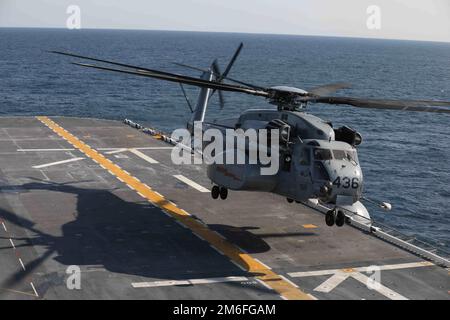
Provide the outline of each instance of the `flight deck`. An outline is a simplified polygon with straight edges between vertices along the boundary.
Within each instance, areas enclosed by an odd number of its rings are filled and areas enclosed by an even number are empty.
[[[172,145],[118,121],[61,117],[2,117],[0,123],[0,299],[303,299],[393,299],[450,299],[450,283],[449,270],[351,226],[327,227],[322,214],[302,204],[290,203],[275,194],[253,192],[230,192],[227,200],[212,200],[210,193],[211,184],[202,165],[174,165],[171,160]],[[381,284],[372,285],[373,266],[379,271]]]

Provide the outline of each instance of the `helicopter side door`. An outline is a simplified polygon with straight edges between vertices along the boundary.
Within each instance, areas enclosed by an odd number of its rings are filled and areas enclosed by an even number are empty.
[[[310,198],[312,189],[311,168],[311,147],[299,145],[295,152],[293,159],[295,159],[293,164],[295,177],[294,175],[293,179],[295,183],[294,193],[293,197],[297,200],[306,200]]]
[[[332,160],[332,153],[330,149],[322,148],[318,146],[311,148],[311,171],[312,185],[313,187],[312,194],[319,195],[321,187],[325,185],[326,183],[330,181],[330,175],[325,165],[330,163]]]

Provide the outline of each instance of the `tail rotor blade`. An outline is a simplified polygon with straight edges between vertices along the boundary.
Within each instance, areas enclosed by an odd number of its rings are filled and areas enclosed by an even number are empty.
[[[244,43],[240,43],[239,47],[238,47],[229,63],[221,77],[222,79],[225,78],[226,78],[238,57],[244,45],[242,44]]]
[[[221,73],[217,60],[214,61],[212,65],[213,71],[216,75],[220,75],[216,81],[220,82],[227,78],[228,75],[231,70],[241,51],[243,47],[243,43],[241,42],[230,61],[225,70],[224,73]],[[219,91],[220,110],[224,108],[225,102],[222,92]],[[211,97],[213,96],[216,90],[214,90],[211,95]]]
[[[217,81],[219,81],[223,80],[223,76],[220,69],[217,59],[212,63],[212,70],[216,77],[217,77]],[[223,94],[220,90],[219,92],[219,97],[220,109],[223,109],[224,107],[225,102]],[[215,94],[216,90],[213,90],[210,96],[210,98]]]
[[[213,61],[212,66],[212,70],[215,76],[219,78],[218,80],[219,81],[220,81],[219,79],[221,79],[223,75],[222,75],[218,62],[217,58],[216,60]]]
[[[223,77],[223,80],[228,80],[231,82],[235,83],[248,87],[259,90],[263,90],[264,88],[262,87],[235,79],[228,77]],[[204,72],[208,72],[208,70],[206,69],[201,68],[181,63],[174,62],[175,65],[185,68],[197,71]],[[221,75],[220,74],[216,74],[216,72],[214,72],[217,77]]]
[[[225,105],[225,101],[224,96],[222,92],[223,91],[220,91],[218,92],[219,96],[220,109],[223,109]]]
[[[189,99],[182,83],[179,83],[181,89],[188,106],[192,114],[194,111],[192,105]]]
[[[219,73],[220,74],[221,74],[220,78],[218,80],[219,82],[226,78],[231,70],[240,53],[244,46],[242,42],[241,42],[234,54],[232,58],[226,68],[223,74]],[[225,102],[223,95],[221,91],[219,91],[219,95],[220,107],[222,109],[224,108]]]

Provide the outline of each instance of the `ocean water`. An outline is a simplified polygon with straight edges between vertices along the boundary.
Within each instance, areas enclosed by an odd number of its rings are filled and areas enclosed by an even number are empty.
[[[354,85],[352,89],[343,90],[340,94],[364,97],[424,99],[450,99],[450,43],[438,43],[318,37],[147,31],[8,29],[0,29],[0,115],[60,115],[119,119],[129,118],[166,131],[184,126],[190,113],[178,85],[155,80],[84,69],[70,64],[71,59],[50,54],[46,50],[62,50],[197,76],[195,72],[175,66],[172,62],[181,62],[205,68],[216,58],[220,60],[223,69],[239,43],[244,41],[245,47],[230,74],[233,78],[263,86],[288,85],[307,89],[318,85],[340,81],[350,82]],[[307,112],[332,121],[335,126],[347,125],[359,130],[364,140],[359,149],[359,156],[365,178],[365,191],[367,196],[392,203],[394,209],[388,214],[368,203],[372,217],[377,221],[424,240],[436,242],[448,251],[450,244],[450,120],[449,115],[360,109],[342,106],[312,105]],[[208,111],[208,119],[234,116],[249,108],[258,107],[272,108],[261,98],[226,92],[226,107],[221,111],[215,97]],[[186,87],[192,101],[196,100],[197,88]]]

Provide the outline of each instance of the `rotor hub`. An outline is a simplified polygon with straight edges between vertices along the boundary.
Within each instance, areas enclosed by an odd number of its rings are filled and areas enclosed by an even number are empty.
[[[268,90],[269,95],[268,98],[270,103],[276,105],[278,108],[278,110],[294,111],[305,108],[307,103],[304,97],[308,96],[308,92],[302,89],[292,87],[282,86],[278,86],[272,87]]]

